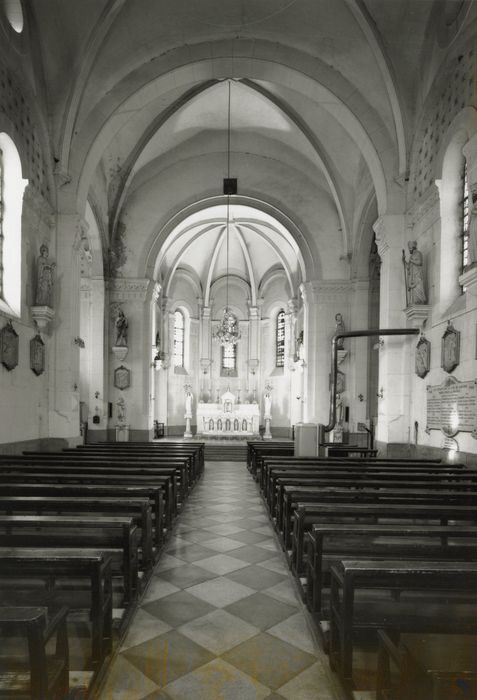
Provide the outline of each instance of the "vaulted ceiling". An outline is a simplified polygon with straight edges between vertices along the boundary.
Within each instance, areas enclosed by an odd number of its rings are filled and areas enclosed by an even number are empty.
[[[144,274],[147,265],[158,268],[150,253],[159,250],[176,224],[175,218],[202,201],[204,209],[217,204],[226,167],[226,86],[232,81],[232,174],[239,178],[239,194],[260,208],[274,207],[296,224],[306,240],[309,255],[316,263],[313,273],[338,278],[350,273],[345,263],[362,239],[361,230],[372,202],[377,214],[387,210],[396,180],[405,178],[418,109],[457,33],[476,18],[476,10],[467,0],[196,0],[41,0],[30,5],[27,18],[31,55],[41,59],[27,65],[36,92],[44,100],[57,167],[69,183],[69,198],[82,214],[88,199],[113,248],[119,236],[130,253],[123,274]]]

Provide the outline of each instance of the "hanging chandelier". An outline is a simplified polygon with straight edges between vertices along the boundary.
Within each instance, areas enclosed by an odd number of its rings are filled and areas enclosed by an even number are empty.
[[[226,215],[226,303],[223,313],[222,322],[217,326],[213,337],[216,342],[223,346],[235,345],[241,337],[238,326],[238,320],[229,307],[229,238],[230,216],[230,195],[237,194],[237,180],[230,177],[230,162],[231,112],[231,84],[228,80],[228,117],[227,140],[227,177],[224,181],[223,193],[227,196]]]

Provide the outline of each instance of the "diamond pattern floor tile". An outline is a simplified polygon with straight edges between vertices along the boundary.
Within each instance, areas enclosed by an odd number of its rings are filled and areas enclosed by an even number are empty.
[[[269,689],[221,659],[217,659],[203,666],[171,684],[166,689],[171,700],[264,700],[269,697]]]
[[[245,470],[234,462],[206,463],[204,476],[194,489],[176,523],[131,624],[120,652],[110,671],[100,700],[257,700],[342,700],[343,696],[323,651],[316,647],[305,618],[284,557],[256,485]]]
[[[224,607],[230,604],[248,596],[255,592],[252,588],[236,583],[225,577],[218,577],[211,580],[191,587],[187,589],[189,593],[194,595],[203,600],[217,607]]]
[[[289,681],[315,662],[315,657],[302,651],[271,636],[266,633],[262,633],[239,645],[223,655],[224,659],[230,663],[272,689],[277,689]]]
[[[199,562],[200,567],[217,575],[223,575],[247,566],[246,562],[240,560],[226,554],[217,554],[217,555],[202,559]]]
[[[215,609],[212,605],[187,592],[181,590],[179,592],[143,606],[148,613],[158,619],[163,621],[172,627],[178,627],[199,617],[201,617]]]
[[[221,654],[242,642],[258,634],[259,630],[258,628],[223,610],[219,609],[184,625],[180,627],[178,631],[185,636],[217,655]]]
[[[129,648],[133,647],[167,632],[171,630],[171,626],[165,622],[159,620],[154,616],[150,614],[144,609],[139,609],[136,614],[120,650],[124,651]]]
[[[152,680],[157,686],[162,687],[200,666],[213,660],[214,655],[202,647],[175,631],[172,631],[124,652],[123,656],[148,678]]]
[[[291,616],[297,610],[291,606],[260,593],[256,594],[236,602],[227,607],[227,611],[251,624],[253,624],[261,630],[265,630],[273,626]]]

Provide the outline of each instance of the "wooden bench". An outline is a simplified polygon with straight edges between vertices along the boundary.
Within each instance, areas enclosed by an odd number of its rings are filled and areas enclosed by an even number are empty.
[[[307,533],[305,538],[306,560],[306,601],[309,610],[321,620],[326,619],[328,611],[324,608],[324,589],[328,588],[330,566],[343,558],[354,557],[388,559],[402,557],[408,559],[453,558],[458,560],[466,556],[475,558],[477,554],[477,526],[466,525],[462,526],[452,525],[446,526],[421,524],[417,525],[401,523],[394,525],[384,524],[327,523],[313,525],[311,531]]]
[[[128,455],[132,458],[140,458],[163,460],[166,456],[184,458],[190,460],[192,481],[195,482],[200,478],[203,472],[203,450],[181,446],[176,448],[170,443],[160,447],[152,446],[138,446],[134,443],[128,443],[130,446],[124,449],[116,444],[116,446],[104,443],[98,443],[98,444],[79,446],[75,448],[66,448],[62,451],[67,454],[74,455],[92,454],[99,455],[107,454],[112,456],[119,455],[124,456]]]
[[[0,632],[2,640],[2,648],[0,652],[0,698],[7,700],[66,700],[69,692],[69,672],[68,639],[66,629],[67,610],[63,608],[49,619],[44,607],[0,607]],[[19,633],[27,639],[29,660],[24,663],[17,659],[4,655],[7,650],[5,636]],[[54,655],[47,654],[47,643],[56,636],[56,649]]]
[[[75,610],[83,607],[83,598],[78,596],[78,591],[83,589],[83,580],[88,580],[88,591],[90,602],[92,665],[94,672],[98,674],[107,656],[112,652],[112,576],[111,557],[103,552],[86,549],[48,548],[50,549],[8,548],[0,547],[0,582],[6,579],[18,579],[25,576],[43,580],[48,584],[49,588],[28,588],[28,598],[37,600],[43,605],[58,607],[55,600],[59,597],[59,590],[50,588],[52,580],[68,577],[69,593],[67,600],[68,608]],[[21,584],[17,582],[13,593],[14,598],[22,593]]]
[[[456,632],[473,634],[477,633],[477,602],[475,597],[477,584],[477,562],[429,562],[386,560],[349,560],[345,559],[331,569],[330,665],[337,670],[347,686],[352,684],[353,658],[353,635],[357,630],[376,631],[383,627],[401,632]],[[402,596],[385,599],[376,595],[378,591],[390,591],[399,592]],[[404,591],[420,592],[420,597],[414,601],[402,597]],[[455,594],[467,594],[473,600],[473,604],[463,604]],[[446,595],[439,603],[435,593],[444,591]],[[369,592],[365,599],[358,594],[365,590]],[[454,596],[454,604],[451,603],[450,591]],[[372,591],[375,596],[368,595]]]
[[[357,457],[361,459],[376,457],[378,450],[354,445],[329,445],[327,448],[327,455],[330,457]]]
[[[32,548],[65,547],[82,549],[86,547],[99,549],[113,555],[113,563],[119,559],[124,587],[124,597],[127,604],[135,600],[138,590],[138,548],[139,532],[133,518],[113,516],[61,516],[1,515],[0,520],[0,547],[21,547]]]
[[[276,527],[282,538],[285,549],[289,549],[292,541],[291,531],[293,514],[297,502],[311,504],[334,501],[351,502],[378,502],[384,500],[390,502],[441,503],[471,505],[477,502],[477,490],[469,491],[466,486],[460,490],[457,486],[444,490],[433,490],[432,487],[414,488],[401,482],[391,482],[369,480],[349,488],[336,486],[329,484],[317,486],[300,486],[284,485],[277,513]]]
[[[156,548],[160,548],[164,541],[164,529],[166,525],[164,507],[164,496],[162,486],[145,486],[95,485],[40,483],[2,484],[0,479],[0,499],[22,496],[21,501],[26,497],[38,498],[61,497],[69,499],[76,499],[119,498],[148,498],[153,515]]]
[[[364,522],[385,522],[391,519],[411,523],[419,518],[429,524],[435,523],[447,526],[449,520],[464,523],[473,524],[477,519],[477,505],[458,505],[415,503],[408,502],[399,504],[389,502],[371,503],[333,502],[335,503],[307,504],[298,503],[294,518],[292,544],[291,565],[292,569],[295,574],[302,572],[304,533],[309,531],[314,523],[327,522]]]
[[[117,475],[122,478],[129,476],[153,476],[165,484],[166,498],[166,504],[174,517],[176,513],[180,494],[183,501],[185,497],[183,490],[179,494],[178,483],[178,474],[186,467],[182,467],[178,470],[177,466],[172,465],[160,467],[147,464],[143,466],[136,464],[131,465],[128,461],[108,463],[100,459],[90,461],[84,458],[76,460],[55,456],[51,458],[30,459],[22,458],[0,459],[0,477],[15,472],[20,472],[28,474],[36,474],[37,472],[50,473],[72,472],[79,478],[83,475]]]
[[[165,485],[169,495],[172,487],[169,478],[155,475],[151,476],[126,474],[106,474],[90,473],[86,474],[67,471],[45,471],[43,468],[40,472],[34,470],[30,472],[14,471],[6,473],[0,472],[0,494],[4,485],[23,485],[26,481],[30,484],[64,484],[117,486],[140,486],[147,487]],[[175,503],[173,498],[168,495],[165,512],[167,525],[170,526],[175,516]]]
[[[341,462],[331,466],[328,461],[321,464],[294,465],[290,467],[278,466],[273,463],[267,463],[264,475],[264,481],[262,491],[263,496],[269,505],[274,496],[274,487],[278,478],[302,479],[306,480],[328,476],[336,481],[356,476],[358,478],[369,475],[374,475],[391,479],[396,475],[396,480],[407,481],[423,479],[434,476],[441,479],[464,478],[468,474],[472,479],[475,474],[457,467],[444,470],[440,467],[431,465],[394,465],[370,464],[366,463],[360,466],[356,461],[345,464]]]
[[[116,515],[130,515],[141,531],[142,566],[146,570],[154,565],[152,529],[152,519],[149,499],[130,498],[126,499],[97,497],[91,498],[73,498],[37,496],[16,496],[4,497],[0,496],[0,511],[8,515],[29,513],[37,515],[51,513],[65,515],[91,514],[100,516],[105,514]]]
[[[417,698],[425,700],[470,700],[477,697],[477,635],[449,634],[422,634],[405,633],[401,635],[397,643],[383,630],[378,630],[379,647],[376,686],[376,700],[416,700]],[[397,674],[391,674],[392,665],[396,668]],[[397,675],[396,680],[392,681],[392,675]]]

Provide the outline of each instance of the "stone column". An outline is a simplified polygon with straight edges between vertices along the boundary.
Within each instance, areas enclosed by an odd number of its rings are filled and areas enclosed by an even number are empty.
[[[152,395],[151,384],[152,380],[151,357],[152,334],[151,313],[151,308],[154,304],[156,283],[148,279],[142,278],[112,278],[108,282],[110,304],[114,305],[120,303],[128,320],[128,353],[127,358],[121,362],[117,361],[112,362],[111,373],[111,391],[117,400],[120,391],[114,387],[114,370],[122,364],[131,370],[131,386],[123,391],[130,427],[130,437],[131,441],[140,440],[148,440],[152,435],[151,399]],[[111,333],[115,332],[111,321]],[[110,347],[114,343],[110,337]]]
[[[347,404],[350,410],[350,431],[356,431],[358,422],[366,422],[366,403],[368,380],[368,341],[366,337],[344,340],[344,345],[348,352],[347,358],[343,364],[349,368],[348,379]],[[350,308],[350,317],[353,329],[364,329],[368,327],[368,321],[369,279],[354,279],[351,283]],[[377,337],[372,341],[377,342]]]
[[[164,364],[161,370],[156,371],[156,392],[155,413],[158,421],[164,423],[165,429],[167,425],[168,409],[168,370],[170,363],[169,323],[169,319],[170,303],[167,297],[163,296],[160,301],[159,308],[160,308],[158,326],[160,330],[161,340],[161,350],[164,354]]]
[[[57,217],[57,231],[54,255],[57,266],[56,270],[54,295],[55,299],[55,320],[53,326],[51,349],[52,357],[50,361],[51,372],[50,377],[51,384],[49,418],[50,436],[79,441],[80,425],[79,407],[80,297],[80,250],[86,238],[87,223],[75,213],[60,213]]]
[[[264,303],[262,298],[256,306],[249,306],[249,334],[248,357],[249,380],[250,384],[246,387],[252,394],[254,391],[258,402],[258,378],[257,373],[259,370],[260,363],[259,359],[260,355],[260,337],[261,305]]]
[[[305,354],[304,379],[305,392],[304,421],[309,422],[327,424],[329,419],[329,411],[330,399],[329,382],[331,366],[331,339],[335,331],[335,314],[348,308],[349,282],[345,280],[317,280],[302,284],[300,288],[304,304],[304,349]]]
[[[407,345],[405,336],[385,336],[380,344],[379,359],[378,422],[376,436],[378,441],[384,443],[406,443],[408,439],[409,417],[409,384],[407,380],[409,369]],[[381,261],[380,292],[380,328],[406,328],[404,312],[405,299],[404,276],[402,262],[402,250],[405,246],[406,228],[404,215],[391,214],[380,217],[373,226],[376,234],[376,241]]]

